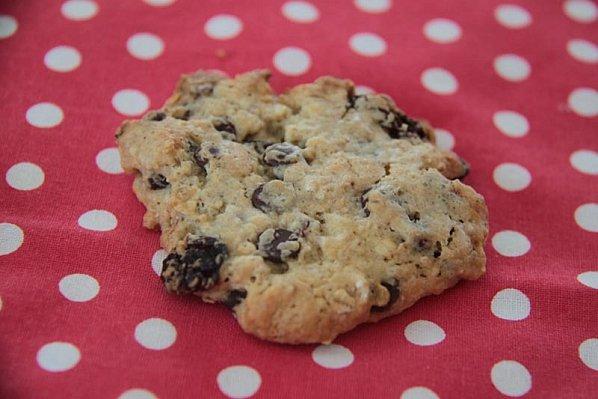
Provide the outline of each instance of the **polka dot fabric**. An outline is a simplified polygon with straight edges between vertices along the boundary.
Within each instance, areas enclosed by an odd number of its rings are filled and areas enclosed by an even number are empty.
[[[258,8],[253,2],[174,0],[0,1],[0,55],[3,115],[0,196],[0,338],[2,344],[0,397],[173,398],[179,397],[240,398],[307,398],[387,397],[402,398],[586,398],[598,391],[598,202],[596,118],[598,114],[597,34],[597,4],[590,0],[545,1],[449,0],[261,1]],[[180,74],[203,68],[234,74],[263,66],[273,71],[271,82],[278,91],[326,74],[351,78],[363,92],[388,92],[408,114],[426,119],[440,129],[439,146],[453,148],[472,165],[465,181],[485,196],[490,212],[487,274],[477,282],[465,282],[437,297],[426,298],[400,315],[347,333],[330,345],[292,347],[265,343],[243,333],[226,308],[167,294],[157,276],[165,253],[159,249],[158,233],[141,228],[143,209],[131,191],[132,177],[122,173],[113,133],[123,119],[136,117],[162,103],[172,91]]]

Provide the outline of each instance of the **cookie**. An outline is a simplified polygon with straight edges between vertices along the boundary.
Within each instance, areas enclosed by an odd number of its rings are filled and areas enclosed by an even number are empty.
[[[459,179],[467,175],[468,165],[453,152],[440,150],[434,144],[434,131],[424,122],[410,118],[383,94],[356,95],[352,82],[326,76],[277,96],[268,84],[268,71],[254,71],[229,78],[200,71],[182,78],[174,94],[160,110],[150,112],[140,120],[124,122],[117,134],[123,169],[134,174],[133,190],[147,209],[143,221],[145,227],[161,229],[161,245],[170,253],[164,261],[161,277],[168,291],[178,294],[194,294],[211,303],[221,303],[231,309],[243,330],[263,339],[285,343],[328,343],[361,323],[373,322],[400,312],[428,294],[439,294],[462,279],[475,280],[485,272],[484,244],[487,234],[487,211],[483,198]]]

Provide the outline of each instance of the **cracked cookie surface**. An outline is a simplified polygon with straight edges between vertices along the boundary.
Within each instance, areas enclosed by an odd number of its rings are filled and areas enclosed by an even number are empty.
[[[141,120],[125,122],[116,134],[124,170],[135,174],[133,190],[147,209],[143,221],[146,228],[161,228],[161,244],[169,253],[163,264],[162,278],[168,291],[181,294],[194,293],[207,302],[219,302],[232,309],[243,330],[266,340],[288,343],[331,342],[336,336],[364,322],[375,321],[400,312],[425,295],[438,294],[463,279],[476,279],[485,272],[484,244],[487,233],[487,209],[481,196],[458,180],[466,175],[469,166],[452,152],[435,148],[433,130],[425,123],[406,116],[388,97],[379,94],[355,95],[351,81],[324,77],[276,96],[267,82],[268,71],[252,71],[230,79],[202,71],[182,77],[174,94],[160,110],[149,112]]]

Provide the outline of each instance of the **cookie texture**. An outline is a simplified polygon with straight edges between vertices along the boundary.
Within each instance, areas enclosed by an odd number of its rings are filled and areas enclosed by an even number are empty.
[[[147,210],[143,219],[144,227],[161,229],[161,244],[169,253],[163,264],[162,278],[168,292],[199,295],[206,302],[219,302],[231,309],[243,330],[263,339],[285,343],[327,343],[361,323],[373,322],[398,313],[428,294],[439,294],[462,279],[475,280],[485,272],[484,244],[487,234],[487,211],[483,198],[459,180],[468,173],[468,165],[453,152],[440,150],[434,144],[434,131],[425,123],[406,116],[388,96],[377,94],[355,95],[352,82],[326,76],[277,96],[267,82],[270,72],[257,70],[230,78],[202,71],[182,77],[174,93],[160,110],[149,112],[140,120],[125,122],[116,134],[124,170],[135,174],[133,190]]]

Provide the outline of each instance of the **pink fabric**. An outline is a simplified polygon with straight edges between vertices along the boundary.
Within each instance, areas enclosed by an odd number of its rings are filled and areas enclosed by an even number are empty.
[[[597,246],[598,205],[596,120],[598,97],[596,5],[590,1],[508,0],[520,8],[502,9],[498,0],[330,1],[291,2],[284,17],[282,1],[170,1],[106,0],[65,2],[8,0],[0,3],[0,90],[2,146],[0,193],[0,397],[9,398],[196,398],[226,397],[291,398],[315,397],[494,398],[525,395],[530,398],[590,398],[598,393],[598,345]],[[231,75],[256,68],[273,69],[272,84],[278,91],[326,74],[347,78],[393,97],[408,114],[426,119],[453,135],[440,134],[445,147],[455,138],[455,150],[473,166],[465,181],[485,196],[490,212],[487,273],[480,281],[462,283],[438,297],[428,297],[400,315],[373,325],[361,326],[335,340],[342,347],[286,346],[263,342],[243,333],[226,308],[167,294],[150,263],[159,246],[158,233],[141,228],[143,208],[131,191],[132,177],[120,173],[112,151],[99,152],[115,146],[114,133],[127,112],[137,115],[145,111],[144,94],[151,108],[159,107],[171,92],[180,74],[200,69],[219,69]],[[289,46],[305,51],[276,67],[274,54]],[[221,13],[237,17],[239,25],[228,19],[207,21]],[[156,36],[145,39],[128,41],[134,34],[146,32]],[[141,91],[136,96],[116,95],[123,88]],[[436,18],[449,19],[449,24],[425,25]],[[352,36],[368,32],[377,36]],[[48,102],[56,106],[34,106]]]

